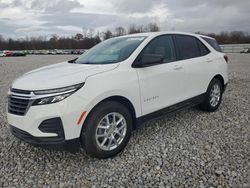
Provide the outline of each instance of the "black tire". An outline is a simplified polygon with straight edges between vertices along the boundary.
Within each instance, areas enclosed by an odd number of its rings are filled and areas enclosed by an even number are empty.
[[[129,111],[125,106],[118,102],[114,101],[104,101],[97,105],[91,112],[87,118],[83,126],[83,128],[81,134],[81,140],[85,149],[87,153],[88,154],[94,157],[101,158],[106,158],[114,156],[119,153],[124,149],[128,142],[130,138],[132,130],[132,123],[133,123],[131,115]],[[108,114],[113,112],[116,112],[122,115],[126,121],[127,129],[125,135],[123,139],[117,148],[108,151],[103,149],[98,146],[96,139],[96,133],[99,122]]]
[[[217,79],[213,79],[210,83],[208,87],[207,92],[206,91],[204,102],[199,106],[200,108],[201,109],[205,111],[212,112],[216,111],[220,105],[221,101],[222,101],[223,89],[221,81]],[[219,102],[215,104],[217,105],[212,105],[210,99],[211,101],[211,98],[212,90],[215,85],[218,85],[220,90],[220,97],[218,101]]]

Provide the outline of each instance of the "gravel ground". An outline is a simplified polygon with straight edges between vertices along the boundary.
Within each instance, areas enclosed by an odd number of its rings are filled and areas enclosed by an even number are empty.
[[[108,187],[206,187],[250,187],[250,103],[249,99],[250,89],[250,55],[244,54],[230,54],[230,84],[227,89],[221,106],[217,112],[213,113],[202,112],[195,108],[190,109],[146,123],[134,132],[128,145],[122,153],[112,159],[100,160],[88,157],[83,150],[75,154],[62,151],[56,151],[37,148],[20,141],[10,134],[6,118],[6,98],[7,90],[13,80],[29,70],[46,65],[74,58],[73,56],[36,56],[0,58],[0,113],[0,187]]]

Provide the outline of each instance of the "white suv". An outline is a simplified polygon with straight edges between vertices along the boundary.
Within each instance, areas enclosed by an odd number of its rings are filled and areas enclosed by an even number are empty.
[[[97,45],[82,55],[77,59],[37,69],[25,74],[14,82],[9,91],[8,118],[12,133],[18,138],[35,145],[56,147],[61,146],[75,151],[82,144],[88,154],[100,158],[110,157],[122,151],[130,138],[131,132],[136,126],[147,119],[188,107],[198,105],[203,109],[210,112],[215,111],[220,105],[223,92],[228,82],[228,71],[227,58],[221,51],[215,39],[205,36],[175,32],[158,32],[156,33],[146,33],[130,35],[109,39]]]

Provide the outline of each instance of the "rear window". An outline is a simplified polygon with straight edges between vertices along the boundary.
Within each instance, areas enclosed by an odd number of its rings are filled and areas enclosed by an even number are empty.
[[[211,46],[217,51],[219,52],[223,52],[222,51],[221,47],[220,47],[215,39],[205,38],[207,37],[202,37],[202,39],[203,39]]]
[[[204,56],[210,53],[210,52],[206,46],[199,40],[197,39],[198,44],[200,49],[200,55],[203,56]]]

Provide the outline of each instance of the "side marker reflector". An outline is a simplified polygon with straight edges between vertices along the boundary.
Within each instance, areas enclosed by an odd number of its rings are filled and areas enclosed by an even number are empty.
[[[82,122],[82,120],[86,113],[86,111],[82,112],[82,113],[77,122],[77,126],[78,125]]]

